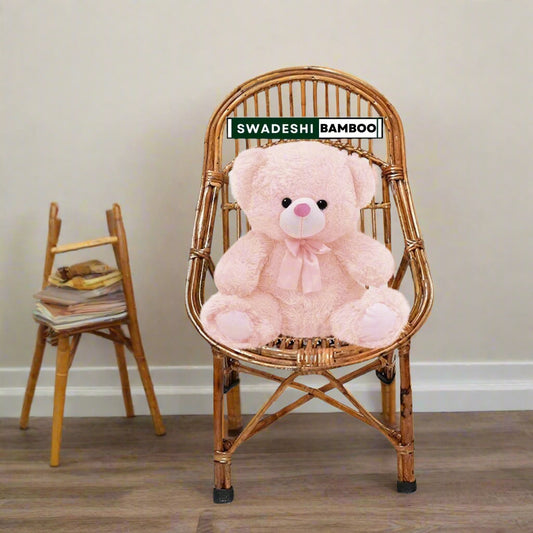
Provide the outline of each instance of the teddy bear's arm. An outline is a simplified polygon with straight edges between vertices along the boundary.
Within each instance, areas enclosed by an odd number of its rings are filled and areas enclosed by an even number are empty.
[[[387,283],[394,271],[394,260],[392,254],[383,244],[372,238],[362,233],[358,233],[345,237],[336,242],[333,248],[335,254],[347,272],[354,280],[363,285],[378,287]]]
[[[257,287],[260,275],[266,261],[270,253],[272,246],[269,240],[263,234],[255,232],[251,230],[247,234],[240,238],[223,254],[216,267],[214,277],[215,284],[221,293],[243,296],[249,295]]]

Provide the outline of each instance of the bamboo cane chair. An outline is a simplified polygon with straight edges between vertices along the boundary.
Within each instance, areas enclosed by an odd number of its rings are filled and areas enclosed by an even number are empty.
[[[381,431],[396,450],[398,462],[397,491],[407,493],[416,490],[414,467],[414,441],[409,357],[411,338],[424,323],[432,307],[433,288],[423,242],[416,217],[407,177],[403,128],[396,110],[379,92],[365,82],[343,72],[321,67],[297,67],[278,70],[252,79],[238,87],[224,100],[211,117],[206,133],[202,178],[190,253],[186,292],[186,303],[189,316],[200,334],[212,345],[214,372],[214,502],[221,503],[232,502],[231,463],[233,454],[242,443],[280,418],[314,398],[318,398]],[[224,251],[229,247],[233,236],[237,238],[249,228],[239,206],[229,198],[228,175],[238,151],[253,146],[269,146],[273,140],[224,140],[226,119],[236,116],[381,116],[384,120],[385,137],[382,141],[338,139],[325,142],[351,153],[356,152],[378,166],[381,171],[381,191],[361,213],[361,229],[378,238],[390,249],[392,245],[392,222],[397,219],[403,236],[401,260],[389,286],[399,288],[409,267],[411,273],[414,301],[407,326],[395,343],[383,349],[367,349],[342,343],[335,339],[305,339],[280,337],[269,345],[252,350],[231,349],[214,341],[203,329],[199,317],[204,298],[206,276],[215,270],[211,252],[216,245],[213,239],[218,205],[220,205],[221,231]],[[274,381],[279,387],[243,429],[240,408],[239,377],[240,372]],[[381,417],[370,413],[345,387],[348,382],[373,370],[381,381],[383,413]],[[301,397],[273,413],[265,413],[288,387],[303,392]],[[321,387],[310,387],[295,380],[304,374],[320,374],[329,382]],[[395,373],[398,358],[400,377],[400,407],[399,428],[396,422]],[[356,364],[360,366],[340,378],[333,375],[332,369]],[[259,369],[256,365],[288,370],[290,374],[284,377]],[[349,401],[345,405],[325,393],[338,390]],[[232,437],[225,432],[224,395],[227,400],[227,428]]]
[[[162,420],[145,356],[140,334],[133,290],[125,230],[119,205],[115,204],[106,213],[109,236],[86,241],[58,246],[61,220],[58,216],[58,207],[56,203],[51,203],[49,215],[49,226],[42,286],[46,286],[53,267],[55,256],[62,253],[111,244],[118,268],[122,274],[122,281],[127,311],[126,317],[113,321],[104,321],[87,326],[80,326],[65,330],[58,330],[37,319],[38,325],[36,344],[25,394],[20,420],[20,429],[27,429],[31,407],[47,341],[57,346],[50,466],[58,466],[62,433],[64,408],[68,373],[73,361],[82,333],[88,333],[113,341],[121,383],[123,398],[127,417],[134,417],[134,411],[125,356],[124,346],[131,351],[136,361],[147,399],[156,435],[165,435],[165,428]],[[127,327],[129,338],[124,331],[123,326]]]

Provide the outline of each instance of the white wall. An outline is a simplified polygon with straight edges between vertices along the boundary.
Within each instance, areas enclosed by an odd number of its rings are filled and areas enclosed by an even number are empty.
[[[49,201],[59,201],[64,240],[79,240],[105,233],[104,210],[117,200],[122,206],[129,238],[133,273],[145,346],[151,367],[210,365],[210,353],[186,318],[183,293],[190,236],[202,161],[203,134],[211,112],[231,89],[250,77],[283,66],[314,64],[339,68],[367,80],[385,94],[401,113],[406,131],[409,174],[436,287],[436,300],[432,316],[414,342],[414,360],[431,363],[531,361],[531,162],[531,30],[532,4],[528,1],[309,1],[258,1],[182,2],[174,0],[0,0],[1,42],[0,145],[2,208],[0,212],[0,372],[29,365],[33,347],[32,294],[40,285]],[[98,339],[88,339],[74,363],[83,367],[112,365],[110,348]],[[54,364],[51,350],[44,365]]]

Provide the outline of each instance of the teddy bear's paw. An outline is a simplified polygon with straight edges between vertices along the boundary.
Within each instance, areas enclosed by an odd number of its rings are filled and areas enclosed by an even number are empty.
[[[397,291],[386,287],[369,289],[360,300],[347,303],[336,311],[332,316],[332,329],[335,336],[346,342],[368,348],[384,347],[394,342],[401,332],[407,321],[409,313],[409,305],[403,295]]]
[[[238,342],[245,342],[253,335],[253,324],[247,313],[235,310],[219,313],[215,318],[217,328],[233,341]]]
[[[208,300],[204,305],[201,312],[201,321],[207,333],[218,342],[224,345],[235,348],[255,348],[268,343],[278,336],[281,328],[281,315],[277,301],[270,295],[262,293],[255,293],[246,297],[217,293]]]

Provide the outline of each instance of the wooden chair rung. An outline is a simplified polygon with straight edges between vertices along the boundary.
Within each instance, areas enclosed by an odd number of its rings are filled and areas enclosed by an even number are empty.
[[[110,236],[75,243],[71,243],[60,246],[55,246],[50,249],[53,254],[59,254],[78,250],[88,248],[101,246],[109,244],[115,244],[118,242],[118,238],[115,236]]]

